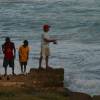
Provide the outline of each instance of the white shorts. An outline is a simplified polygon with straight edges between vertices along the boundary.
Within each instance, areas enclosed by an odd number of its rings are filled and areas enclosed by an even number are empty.
[[[49,56],[50,55],[50,51],[48,47],[43,47],[41,50],[41,56],[44,57]]]

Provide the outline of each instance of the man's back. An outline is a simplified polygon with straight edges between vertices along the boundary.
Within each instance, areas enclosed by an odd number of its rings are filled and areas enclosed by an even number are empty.
[[[9,60],[13,59],[14,55],[13,53],[14,47],[14,43],[12,42],[5,42],[2,46],[3,54],[4,52],[4,57]]]

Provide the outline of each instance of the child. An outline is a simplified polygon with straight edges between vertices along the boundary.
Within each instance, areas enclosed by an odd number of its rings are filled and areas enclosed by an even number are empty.
[[[24,40],[23,45],[20,46],[19,51],[19,60],[21,68],[21,72],[25,74],[26,72],[26,68],[29,56],[29,50],[28,41],[26,40]]]

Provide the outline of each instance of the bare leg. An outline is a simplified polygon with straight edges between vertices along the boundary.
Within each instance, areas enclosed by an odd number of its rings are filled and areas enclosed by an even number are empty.
[[[7,66],[5,66],[5,74],[4,74],[6,77],[7,73]]]
[[[48,64],[49,57],[47,55],[45,59],[46,65],[46,69],[49,67]]]
[[[21,63],[21,73],[23,73],[23,65]]]
[[[14,75],[15,74],[14,71],[14,65],[12,68],[12,74]]]
[[[24,72],[26,72],[26,65],[24,65]]]
[[[41,65],[43,57],[41,56],[39,60],[39,68],[41,68]]]

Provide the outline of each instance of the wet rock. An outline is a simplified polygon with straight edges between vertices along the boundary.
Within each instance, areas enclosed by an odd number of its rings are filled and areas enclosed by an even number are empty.
[[[77,92],[73,92],[70,96],[70,100],[92,100],[92,97],[90,95],[83,93]]]
[[[93,100],[100,100],[100,95],[96,96],[93,96]]]

